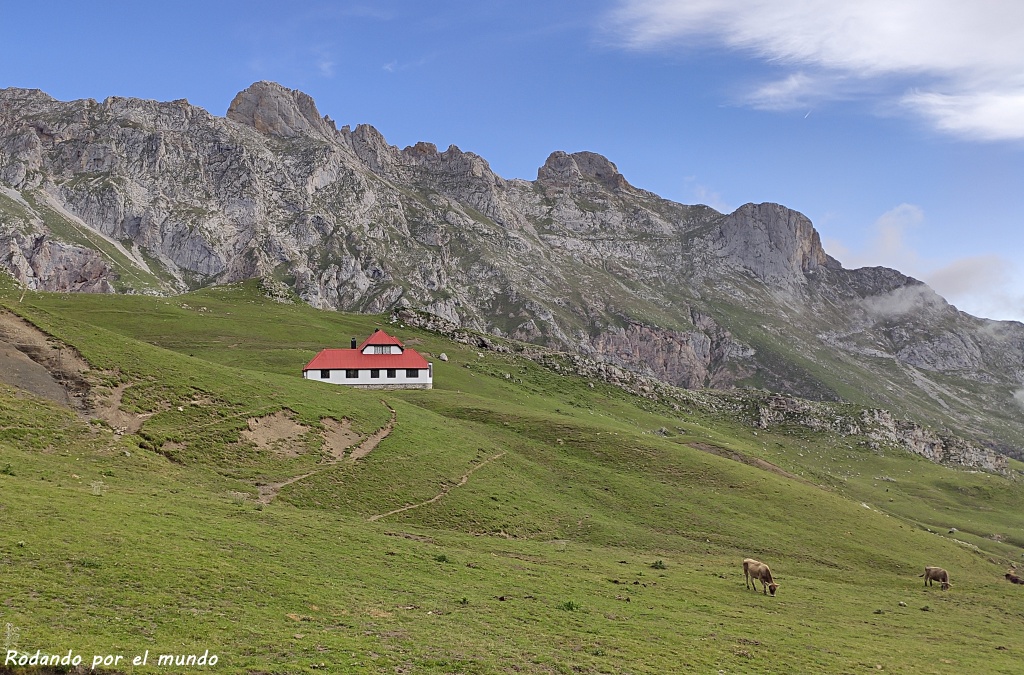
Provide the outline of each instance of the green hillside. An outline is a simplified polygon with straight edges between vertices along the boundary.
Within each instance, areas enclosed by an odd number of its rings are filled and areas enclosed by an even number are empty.
[[[8,281],[0,281],[0,306],[25,318],[85,358],[94,395],[134,423],[121,428],[3,385],[0,389],[0,619],[6,654],[46,654],[123,657],[109,672],[321,673],[859,673],[1018,673],[1023,655],[1024,589],[1002,578],[1011,562],[1024,563],[1024,488],[1018,478],[951,470],[891,448],[876,453],[857,441],[799,429],[760,432],[712,406],[647,399],[546,369],[514,353],[483,351],[373,316],[340,314],[266,300],[254,283],[170,297],[22,294]],[[303,380],[300,368],[322,347],[344,346],[382,326],[434,361],[434,390],[359,392]],[[329,440],[343,424],[362,439],[393,423],[390,433],[363,458],[332,455]],[[746,590],[740,563],[747,556],[769,562],[781,587],[775,598]],[[217,654],[216,666],[159,666],[158,655]],[[952,589],[925,588],[919,576],[926,565],[950,570]],[[147,666],[131,665],[149,650]]]

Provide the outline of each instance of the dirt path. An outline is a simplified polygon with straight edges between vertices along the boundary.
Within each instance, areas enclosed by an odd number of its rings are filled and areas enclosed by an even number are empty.
[[[391,413],[391,417],[388,423],[374,434],[360,444],[353,450],[349,453],[349,461],[354,462],[368,455],[385,438],[392,432],[396,417],[396,411],[388,406],[386,402],[382,401],[383,404],[388,407]]]
[[[737,451],[724,448],[720,446],[699,442],[695,442],[686,444],[699,450],[764,470],[772,472],[787,478],[801,482],[810,485],[814,484],[799,476],[786,471],[780,467],[762,459],[746,455]]]
[[[281,489],[286,486],[304,479],[317,473],[323,469],[317,469],[317,470],[293,477],[284,481],[258,486],[259,495],[256,501],[261,504],[267,504],[271,503]]]
[[[421,503],[406,506],[381,514],[373,515],[368,518],[369,521],[374,521],[406,511],[422,507],[436,502],[449,494],[454,488],[462,486],[466,484],[473,473],[490,463],[499,459],[506,454],[504,451],[485,460],[472,468],[465,474],[461,478],[459,482],[451,486],[445,488],[439,493],[433,497]]]
[[[348,446],[343,443],[332,445],[328,442],[328,448],[332,455],[331,459],[325,461],[314,470],[279,482],[258,486],[259,494],[257,501],[262,504],[270,504],[282,488],[321,472],[341,461]],[[348,460],[353,463],[369,454],[393,430],[397,414],[383,399],[381,403],[389,409],[391,416],[386,425],[370,436],[349,453]],[[339,429],[357,438],[354,433],[349,431],[347,425],[335,422],[334,425],[328,425],[328,434],[337,433]]]
[[[157,413],[146,413],[138,414],[125,411],[121,407],[124,392],[131,384],[121,383],[104,396],[97,393],[103,389],[93,389],[94,398],[93,403],[93,415],[105,421],[119,434],[133,434],[139,431],[145,421]]]

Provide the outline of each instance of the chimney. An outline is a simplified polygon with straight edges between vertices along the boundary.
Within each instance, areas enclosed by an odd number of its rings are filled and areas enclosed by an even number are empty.
[[[355,337],[351,337],[351,349],[356,349],[357,347],[357,342]]]

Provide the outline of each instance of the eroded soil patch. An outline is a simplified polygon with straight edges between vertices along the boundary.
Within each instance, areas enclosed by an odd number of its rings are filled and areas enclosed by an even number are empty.
[[[248,418],[248,429],[241,431],[242,440],[253,443],[260,449],[269,450],[282,455],[290,457],[299,456],[299,441],[308,431],[307,427],[298,423],[285,411],[279,411],[271,415],[259,418]]]
[[[4,309],[0,309],[0,382],[86,413],[90,407],[89,395],[90,387],[84,375],[90,368],[89,364],[74,349],[51,337],[27,321]]]
[[[133,434],[139,431],[145,421],[156,413],[135,413],[124,410],[121,406],[124,392],[131,384],[123,383],[112,389],[94,388],[92,392],[92,415],[107,422],[113,429],[116,434]]]
[[[318,473],[342,460],[349,448],[355,446],[348,456],[349,461],[354,462],[366,456],[386,437],[392,432],[396,419],[396,412],[384,401],[380,401],[390,410],[391,416],[386,425],[357,445],[360,436],[350,428],[350,422],[346,419],[341,422],[328,418],[321,420],[325,428],[324,437],[324,447],[332,457],[312,471],[278,482],[258,486],[259,494],[258,503],[269,504],[276,496],[281,488]],[[291,423],[305,432],[306,428],[297,424],[286,417]],[[250,430],[252,430],[254,420],[250,420]],[[260,419],[267,420],[276,416],[269,417]],[[250,432],[242,432],[244,437]]]
[[[330,418],[325,418],[320,421],[325,428],[323,449],[336,461],[342,459],[346,450],[360,441],[360,435],[351,429],[351,421],[345,418],[340,422]]]

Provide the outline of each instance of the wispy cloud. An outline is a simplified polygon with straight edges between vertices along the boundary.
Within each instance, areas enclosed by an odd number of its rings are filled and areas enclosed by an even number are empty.
[[[329,78],[334,76],[335,61],[330,51],[325,48],[314,48],[313,50],[315,57],[316,67],[321,76]]]
[[[903,203],[879,216],[871,226],[866,245],[859,248],[851,248],[840,242],[826,239],[824,243],[827,250],[849,268],[855,268],[867,266],[885,266],[895,268],[912,275],[921,267],[920,255],[908,244],[908,233],[920,227],[925,219],[923,210],[917,205]]]
[[[960,258],[925,272],[922,277],[928,284],[958,307],[975,315],[995,318],[1010,319],[1024,322],[1024,272],[1018,263],[997,255],[986,255]]]
[[[735,208],[726,201],[720,192],[714,190],[704,185],[696,183],[696,176],[689,176],[685,178],[685,182],[688,186],[694,202],[708,206],[722,213],[731,213]]]
[[[866,245],[859,248],[851,248],[838,241],[825,240],[824,246],[848,268],[868,266],[884,266],[894,268],[925,282],[941,296],[962,310],[977,316],[1006,320],[1024,321],[1024,268],[1011,259],[997,255],[966,256],[946,261],[931,260],[920,255],[911,242],[910,234],[916,229],[926,229],[925,212],[919,206],[904,203],[883,214],[874,222]]]
[[[421,68],[428,64],[432,60],[433,55],[409,61],[400,61],[396,59],[386,63],[381,66],[382,70],[389,73],[394,73]]]
[[[766,110],[787,110],[805,107],[812,104],[820,96],[817,78],[802,72],[795,72],[780,80],[757,85],[752,92],[744,96],[747,102],[754,107]]]
[[[1024,4],[1018,0],[860,0],[843,4],[828,0],[622,0],[606,19],[606,33],[615,44],[634,49],[686,48],[705,43],[743,52],[790,71],[784,78],[755,87],[744,99],[750,106],[779,109],[830,98],[872,96],[885,108],[909,110],[943,132],[975,139],[1024,139]]]

